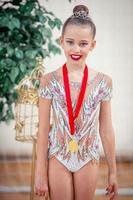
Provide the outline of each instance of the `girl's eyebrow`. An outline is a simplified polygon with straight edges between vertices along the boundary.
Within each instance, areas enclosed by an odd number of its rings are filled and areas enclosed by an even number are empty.
[[[81,40],[81,42],[90,42],[87,40]],[[70,38],[65,38],[73,41],[74,41],[74,39]]]
[[[73,40],[75,39],[70,38],[66,38],[66,39]]]

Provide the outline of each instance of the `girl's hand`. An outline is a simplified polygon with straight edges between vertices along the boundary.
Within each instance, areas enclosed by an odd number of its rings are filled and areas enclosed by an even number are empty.
[[[109,195],[109,199],[112,200],[116,200],[117,199],[118,191],[118,187],[116,174],[109,174],[108,181],[108,185],[106,189],[107,192],[106,195]]]
[[[45,196],[46,200],[48,197],[48,192],[49,194],[48,189],[48,182],[47,177],[42,174],[41,176],[41,174],[37,174],[35,177],[34,192],[36,195],[41,196]]]

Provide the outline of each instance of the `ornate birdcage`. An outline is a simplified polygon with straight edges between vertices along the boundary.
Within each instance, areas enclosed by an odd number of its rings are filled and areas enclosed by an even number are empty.
[[[19,84],[16,88],[18,95],[17,101],[15,103],[15,127],[14,125],[15,133],[15,138],[17,141],[24,142],[31,142],[33,143],[32,156],[32,160],[31,179],[31,192],[30,199],[33,200],[34,196],[34,187],[35,169],[36,149],[36,142],[38,131],[39,120],[38,115],[38,104],[39,100],[38,95],[38,90],[40,82],[39,79],[44,73],[43,61],[41,57],[37,58],[37,65],[35,69],[33,70],[29,76],[27,75],[21,80]],[[51,111],[51,115],[52,117],[52,113]],[[50,118],[50,122],[51,124],[51,120]]]
[[[44,74],[44,70],[42,60],[41,58],[37,58],[37,67],[33,70],[29,76],[27,75],[21,80],[19,84],[16,88],[18,94],[18,98],[16,102],[15,103],[15,128],[16,132],[15,139],[22,142],[30,142],[34,139],[37,139],[38,125],[38,93],[39,81],[39,77]]]

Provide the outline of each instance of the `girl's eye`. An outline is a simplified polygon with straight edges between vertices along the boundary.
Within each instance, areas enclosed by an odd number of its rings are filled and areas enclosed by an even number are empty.
[[[88,45],[88,43],[82,43],[79,45],[84,46]]]
[[[67,43],[72,44],[74,43],[71,41],[66,41]]]
[[[75,43],[72,41],[65,41],[71,45]],[[88,43],[81,43],[80,46],[84,46],[88,45]]]

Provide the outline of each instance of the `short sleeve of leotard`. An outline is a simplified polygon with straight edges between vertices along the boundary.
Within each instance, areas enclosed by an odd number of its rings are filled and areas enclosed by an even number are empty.
[[[113,85],[112,78],[110,76],[106,75],[104,75],[104,78],[103,91],[102,101],[106,101],[111,100],[111,99],[113,96]]]
[[[42,76],[40,80],[40,85],[38,91],[38,96],[46,99],[52,99],[53,97],[52,89],[51,88],[50,77],[46,74]]]

